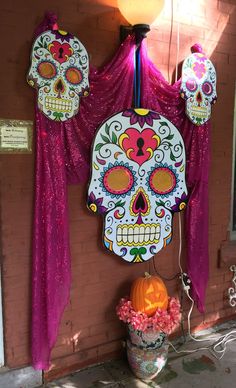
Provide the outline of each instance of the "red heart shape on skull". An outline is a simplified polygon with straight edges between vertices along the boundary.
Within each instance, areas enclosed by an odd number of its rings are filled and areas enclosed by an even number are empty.
[[[159,146],[160,142],[160,138],[151,128],[147,128],[140,132],[134,128],[129,128],[119,137],[119,143],[122,148],[125,152],[128,158],[132,160],[141,165],[152,157],[155,149]]]
[[[68,61],[69,57],[73,54],[73,49],[72,49],[70,44],[66,43],[61,43],[57,41],[53,41],[49,46],[49,49],[54,59],[60,63],[64,63],[64,62]]]

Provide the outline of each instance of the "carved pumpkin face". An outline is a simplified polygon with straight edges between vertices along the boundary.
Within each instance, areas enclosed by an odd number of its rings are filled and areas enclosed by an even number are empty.
[[[145,277],[141,277],[136,279],[133,283],[131,287],[131,291],[130,298],[132,305],[135,311],[143,312],[147,314],[149,317],[153,315],[159,307],[161,310],[166,310],[168,306],[168,295],[167,290],[164,283],[160,278],[156,276],[152,276],[145,272]]]

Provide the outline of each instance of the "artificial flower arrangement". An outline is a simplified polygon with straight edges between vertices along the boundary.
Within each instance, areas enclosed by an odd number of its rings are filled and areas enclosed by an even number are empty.
[[[162,308],[157,308],[155,313],[150,318],[145,312],[135,311],[131,302],[128,297],[121,299],[116,309],[117,314],[120,320],[132,326],[136,330],[146,332],[151,328],[156,331],[160,331],[168,335],[172,333],[179,324],[181,318],[180,307],[180,303],[175,297],[169,298],[167,310],[160,309]]]
[[[120,320],[132,326],[134,330],[145,332],[152,328],[152,330],[160,331],[168,335],[173,332],[180,322],[181,317],[179,301],[175,298],[169,298],[165,285],[161,279],[156,276],[152,276],[146,272],[144,277],[139,278],[134,281],[131,288],[130,298],[126,297],[121,299],[116,309],[117,314]]]
[[[176,298],[169,297],[164,283],[159,277],[150,275],[145,272],[145,276],[139,278],[134,281],[131,287],[130,297],[122,298],[117,306],[116,311],[120,320],[127,324],[128,333],[127,346],[127,355],[128,361],[133,372],[138,378],[145,379],[153,379],[164,367],[167,361],[169,344],[167,338],[179,324],[181,319],[180,304]]]

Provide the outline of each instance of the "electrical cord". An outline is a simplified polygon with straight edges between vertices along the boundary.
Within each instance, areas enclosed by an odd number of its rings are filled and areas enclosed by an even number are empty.
[[[191,317],[194,306],[194,301],[190,294],[191,285],[191,281],[187,274],[183,270],[181,263],[182,247],[182,226],[180,212],[179,215],[179,247],[178,262],[180,270],[180,277],[182,285],[181,302],[182,307],[183,294],[185,293],[191,302],[191,306],[189,310],[187,318],[188,330],[188,335],[193,341],[197,342],[216,341],[208,346],[202,347],[195,349],[178,350],[170,341],[168,343],[173,349],[176,353],[194,353],[201,350],[208,350],[213,356],[219,360],[223,357],[227,349],[227,344],[231,343],[231,342],[236,340],[236,330],[233,330],[228,333],[224,335],[201,339],[197,338],[191,334]]]
[[[231,342],[236,340],[236,330],[233,330],[225,335],[214,337],[209,338],[199,339],[193,336],[191,332],[191,326],[190,322],[193,309],[194,305],[194,301],[189,293],[191,286],[191,282],[186,273],[182,273],[181,278],[183,289],[188,297],[192,301],[191,306],[189,311],[187,320],[188,322],[188,334],[191,339],[196,342],[216,341],[216,342],[208,346],[195,349],[177,350],[174,346],[169,340],[168,344],[178,353],[193,353],[202,350],[208,350],[216,359],[220,360],[224,355],[227,349],[227,344]],[[217,349],[220,345],[222,349]]]
[[[180,272],[179,272],[172,277],[169,278],[165,277],[157,271],[155,261],[155,259],[153,255],[152,260],[153,266],[156,274],[162,278],[163,280],[167,281],[171,281],[175,279],[180,276]]]

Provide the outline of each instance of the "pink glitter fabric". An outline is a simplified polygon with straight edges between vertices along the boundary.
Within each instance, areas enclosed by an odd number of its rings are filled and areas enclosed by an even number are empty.
[[[101,70],[90,69],[90,93],[89,97],[81,99],[79,114],[71,119],[64,123],[54,122],[49,119],[36,107],[36,166],[35,199],[33,250],[32,318],[32,363],[35,369],[48,369],[50,365],[50,352],[56,341],[59,324],[63,311],[69,300],[69,294],[71,281],[70,272],[70,259],[67,196],[67,184],[73,184],[86,181],[89,172],[91,143],[96,129],[108,116],[132,106],[132,96],[134,72],[133,60],[135,47],[133,38],[129,37],[126,42],[122,45],[111,62]],[[52,14],[47,14],[45,19],[37,31],[37,35],[42,32],[53,27],[56,22],[56,17]]]
[[[205,292],[208,280],[209,265],[208,248],[208,182],[209,160],[209,145],[210,123],[208,122],[201,126],[196,126],[190,122],[185,113],[185,102],[180,96],[179,90],[181,83],[180,79],[173,85],[168,84],[162,75],[148,58],[145,46],[145,42],[143,42],[141,50],[142,71],[142,79],[141,84],[142,90],[141,94],[142,98],[141,105],[148,108],[161,113],[174,123],[180,131],[184,139],[186,151],[186,177],[189,198],[187,208],[185,212],[185,232],[187,248],[187,272],[192,282],[192,295],[200,312],[204,312],[204,306]],[[194,46],[197,47],[201,48],[200,44]]]
[[[87,181],[89,170],[91,144],[96,130],[101,123],[111,115],[132,106],[135,42],[130,36],[121,46],[112,61],[101,70],[90,69],[90,96],[82,99],[78,115],[64,123],[50,121],[36,108],[36,159],[35,204],[33,248],[32,320],[32,363],[34,368],[47,370],[50,365],[50,353],[56,341],[60,319],[68,302],[71,282],[70,271],[70,259],[67,196],[67,184],[75,184]],[[193,284],[193,296],[198,305],[199,310],[203,312],[205,291],[208,275],[208,188],[209,124],[199,127],[194,126],[186,117],[184,111],[184,102],[179,95],[180,81],[171,87],[148,58],[144,42],[141,48],[141,68],[142,76],[141,85],[142,107],[152,109],[166,115],[180,130],[184,138],[187,152],[187,180],[190,196],[186,214],[187,258],[187,270]],[[58,18],[53,14],[47,14],[44,21],[37,29],[36,36],[56,24]]]

